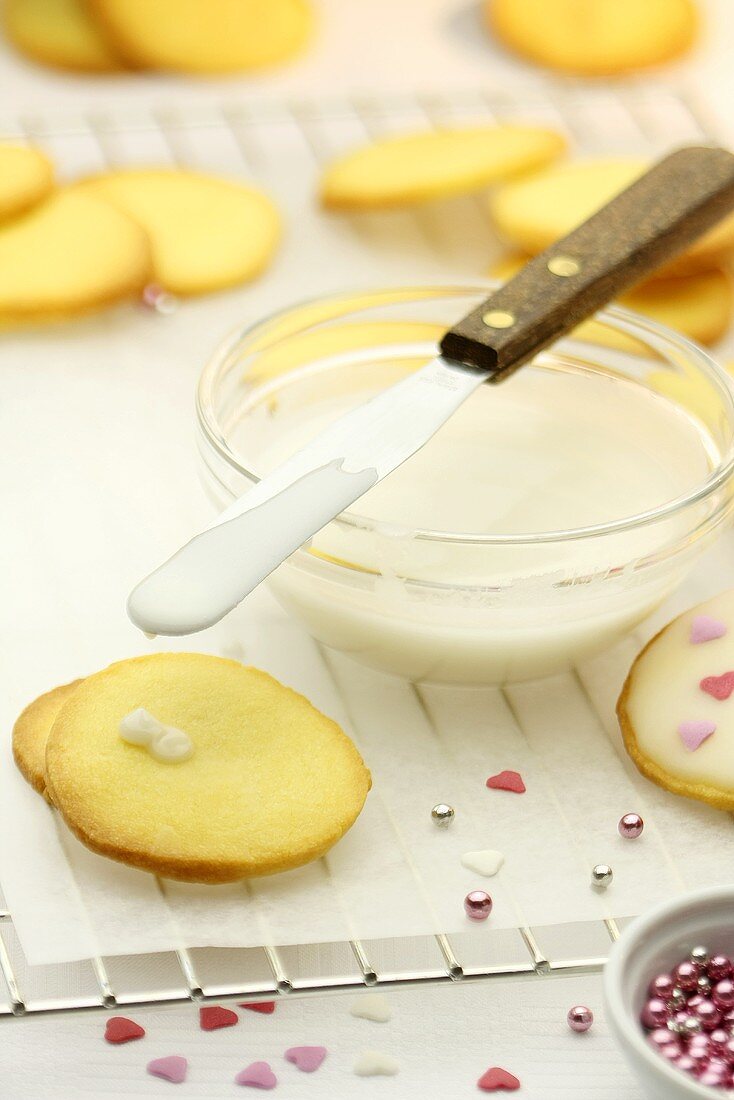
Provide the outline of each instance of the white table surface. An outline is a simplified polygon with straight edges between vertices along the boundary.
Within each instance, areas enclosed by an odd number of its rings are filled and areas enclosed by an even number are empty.
[[[502,1065],[522,1079],[522,1096],[534,1100],[636,1100],[641,1094],[608,1035],[601,1006],[600,978],[552,978],[408,989],[388,994],[395,1015],[384,1026],[353,1018],[347,1009],[352,995],[283,1000],[272,1017],[243,1012],[240,1026],[213,1033],[200,1032],[195,1007],[130,1013],[148,1029],[145,1040],[114,1048],[102,1040],[105,1014],[94,1012],[3,1021],[0,1039],[0,1095],[7,1098],[167,1096],[170,1085],[145,1075],[145,1063],[151,1058],[179,1052],[190,1059],[190,1077],[176,1094],[210,1098],[237,1094],[233,1075],[252,1060],[268,1059],[281,1079],[276,1095],[292,1098],[391,1097],[421,1096],[433,1100],[477,1095],[476,1080],[489,1065]],[[94,79],[62,77],[28,65],[0,46],[0,113],[144,104],[176,103],[275,94],[319,95],[353,91],[450,87],[539,85],[540,74],[492,49],[478,31],[478,5],[451,0],[319,0],[323,27],[317,45],[302,59],[281,72],[251,80],[191,82],[166,77]],[[734,29],[730,0],[708,0],[709,31],[693,59],[669,70],[671,77],[697,77],[724,108],[730,100]],[[396,1056],[402,1069],[396,1078],[361,1079],[350,1071],[355,1057],[363,1048],[383,1051]],[[301,1074],[281,1059],[285,1048],[302,1043],[319,1043],[329,1047],[329,1059],[316,1075]],[[564,1021],[569,1005],[586,1002],[597,1014],[596,1025],[587,1036],[572,1035]]]

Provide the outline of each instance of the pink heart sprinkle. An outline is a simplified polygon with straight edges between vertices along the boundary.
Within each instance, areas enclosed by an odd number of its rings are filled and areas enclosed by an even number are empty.
[[[699,615],[692,620],[690,632],[690,640],[691,644],[699,644],[720,638],[727,634],[727,628],[725,624],[707,615]]]
[[[520,1080],[512,1074],[505,1070],[499,1067],[491,1067],[480,1078],[477,1083],[478,1087],[484,1091],[515,1091],[521,1088]]]
[[[521,776],[518,772],[511,770],[505,770],[495,775],[489,777],[486,782],[487,788],[505,790],[517,793],[524,793],[526,789],[524,782]]]
[[[700,688],[705,692],[720,701],[728,700],[734,690],[734,671],[729,671],[719,676],[712,676],[706,677],[700,681]]]
[[[684,721],[678,726],[678,731],[686,747],[690,751],[696,751],[704,741],[716,731],[716,727],[715,723],[705,720]]]
[[[188,1065],[186,1058],[180,1056],[174,1055],[152,1060],[146,1066],[148,1074],[159,1077],[174,1083],[182,1083],[186,1077]]]
[[[290,1062],[296,1065],[299,1070],[309,1073],[316,1071],[322,1064],[327,1054],[327,1049],[322,1046],[301,1046],[288,1049],[285,1053],[285,1059]]]
[[[206,1006],[200,1007],[199,1013],[200,1017],[200,1026],[202,1030],[209,1031],[215,1030],[226,1027],[234,1026],[239,1023],[239,1018],[235,1012],[222,1006]]]
[[[267,1062],[259,1061],[251,1064],[239,1072],[234,1079],[236,1084],[266,1090],[273,1089],[277,1084],[277,1079],[270,1066]]]

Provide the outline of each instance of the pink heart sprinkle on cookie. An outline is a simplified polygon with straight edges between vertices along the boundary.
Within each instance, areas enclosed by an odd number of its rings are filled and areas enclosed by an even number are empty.
[[[273,1089],[277,1084],[277,1079],[270,1066],[267,1062],[259,1061],[251,1064],[239,1072],[234,1079],[236,1084],[266,1090]]]
[[[729,671],[719,676],[711,676],[703,678],[700,682],[700,688],[705,692],[720,701],[728,700],[734,690],[734,671]]]
[[[285,1053],[285,1059],[290,1062],[296,1065],[299,1070],[309,1073],[316,1071],[322,1064],[327,1054],[327,1049],[322,1046],[301,1046],[289,1048]]]
[[[487,788],[505,790],[517,793],[524,793],[526,788],[521,776],[518,772],[510,770],[505,770],[487,779],[486,784]]]
[[[144,1028],[132,1020],[124,1017],[113,1017],[107,1020],[105,1029],[104,1038],[109,1042],[115,1044],[124,1043],[144,1037],[146,1035]]]
[[[205,1006],[199,1008],[199,1019],[201,1030],[210,1031],[222,1028],[234,1026],[239,1022],[239,1018],[235,1012],[221,1006]]]
[[[684,721],[678,726],[678,731],[684,744],[689,751],[696,751],[704,741],[716,731],[716,727],[715,723],[705,720]]]
[[[699,644],[720,638],[727,634],[727,628],[725,624],[707,615],[698,615],[692,620],[690,632],[690,640],[691,644]]]
[[[482,1076],[478,1081],[477,1084],[480,1089],[490,1092],[495,1091],[517,1091],[521,1086],[519,1079],[507,1071],[499,1067],[491,1067]]]
[[[180,1056],[174,1055],[152,1060],[147,1064],[147,1072],[151,1075],[165,1079],[173,1083],[182,1083],[186,1077],[188,1065],[186,1058]]]
[[[275,1010],[275,1001],[261,1001],[263,1002],[238,1003],[238,1006],[247,1010],[263,1014],[272,1014]]]

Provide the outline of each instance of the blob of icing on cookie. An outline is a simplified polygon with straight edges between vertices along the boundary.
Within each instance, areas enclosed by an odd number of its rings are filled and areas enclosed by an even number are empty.
[[[165,726],[143,708],[139,708],[124,717],[119,724],[120,737],[129,744],[146,747],[153,757],[162,763],[174,763],[186,760],[193,754],[193,743],[186,733],[174,727]]]

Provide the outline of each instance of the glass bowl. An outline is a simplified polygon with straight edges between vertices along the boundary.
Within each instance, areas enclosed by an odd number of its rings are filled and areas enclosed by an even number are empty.
[[[731,513],[734,460],[734,405],[727,379],[707,354],[679,334],[644,318],[613,307],[498,385],[481,387],[426,448],[316,535],[268,578],[274,593],[318,641],[373,667],[418,681],[495,684],[552,674],[613,642],[640,622],[673,591]],[[198,435],[204,481],[216,507],[222,509],[340,414],[429,360],[443,331],[487,296],[488,286],[407,288],[338,296],[300,305],[231,335],[206,366],[197,393]]]

